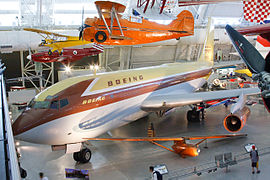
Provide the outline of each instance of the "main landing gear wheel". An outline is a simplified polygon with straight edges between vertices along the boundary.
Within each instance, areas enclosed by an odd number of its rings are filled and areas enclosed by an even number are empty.
[[[86,148],[78,152],[74,152],[73,155],[74,160],[81,163],[86,163],[90,161],[92,153],[91,153],[90,149]]]
[[[103,31],[99,31],[95,34],[95,38],[98,43],[102,43],[106,41],[107,40],[107,36],[105,32]]]
[[[187,113],[187,118],[188,122],[200,122],[201,117],[200,119],[200,113],[202,112],[194,110],[189,110]]]

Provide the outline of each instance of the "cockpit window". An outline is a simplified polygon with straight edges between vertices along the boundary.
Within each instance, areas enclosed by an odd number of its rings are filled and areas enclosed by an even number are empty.
[[[52,101],[50,107],[50,109],[58,109],[59,108],[59,104],[58,101]]]
[[[60,102],[60,108],[61,108],[69,104],[68,100],[66,99],[61,99]]]
[[[35,101],[34,106],[33,104],[33,108],[40,109],[47,109],[49,106],[50,102],[48,101]]]
[[[33,105],[35,101],[34,102],[34,98],[28,103],[28,107],[31,108]]]

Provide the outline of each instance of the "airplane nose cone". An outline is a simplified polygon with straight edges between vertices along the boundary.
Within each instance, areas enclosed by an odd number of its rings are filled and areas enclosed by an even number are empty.
[[[22,133],[27,130],[27,126],[28,127],[31,120],[29,119],[31,119],[29,115],[26,113],[24,113],[20,115],[15,121],[12,125],[13,135],[16,136]]]
[[[32,59],[30,54],[29,56],[28,54],[27,59],[30,60]]]

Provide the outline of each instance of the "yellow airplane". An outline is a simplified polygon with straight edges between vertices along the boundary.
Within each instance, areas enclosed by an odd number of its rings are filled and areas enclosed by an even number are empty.
[[[70,47],[82,45],[90,44],[90,42],[82,40],[79,40],[79,37],[75,36],[71,36],[55,33],[43,30],[31,28],[24,28],[25,31],[28,31],[37,33],[44,38],[40,44],[38,45],[41,46],[46,46],[50,48],[51,49],[47,52],[50,56],[54,51],[58,51],[60,55],[62,53],[62,49],[66,47]]]

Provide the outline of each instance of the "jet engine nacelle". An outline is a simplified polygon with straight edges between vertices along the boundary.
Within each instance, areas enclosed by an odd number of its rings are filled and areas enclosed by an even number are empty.
[[[242,109],[237,111],[236,113],[230,114],[224,119],[224,126],[227,131],[235,133],[236,132],[240,131],[244,126],[248,117],[249,117],[250,113],[250,109],[247,107],[243,107]]]

